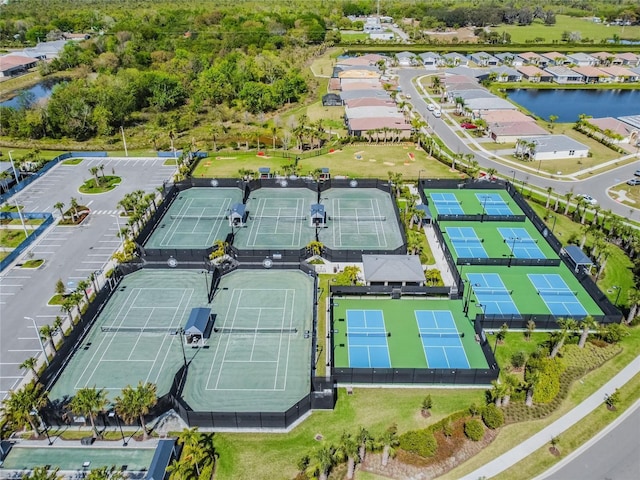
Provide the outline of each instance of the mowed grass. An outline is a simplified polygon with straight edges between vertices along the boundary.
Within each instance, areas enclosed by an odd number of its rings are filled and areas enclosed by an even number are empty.
[[[360,144],[347,146],[334,152],[314,157],[302,159],[299,163],[301,175],[306,175],[317,168],[329,168],[332,176],[339,175],[360,178],[376,178],[387,179],[389,171],[402,174],[403,179],[417,179],[419,173],[423,178],[447,178],[458,177],[459,173],[450,171],[448,167],[440,163],[412,144],[379,145],[371,144]],[[255,150],[250,152],[230,151],[220,151],[208,158],[201,160],[194,170],[193,177],[237,177],[240,169],[256,170],[260,167],[270,167],[273,172],[282,172],[284,165],[291,164],[294,160],[276,156],[264,157],[257,156]],[[413,154],[413,160],[409,154]]]
[[[312,61],[310,68],[312,72],[315,76],[331,76],[333,71],[333,66],[335,65],[337,56],[339,56],[344,50],[337,48],[330,48],[323,54]]]
[[[637,209],[640,208],[640,186],[631,186],[626,184],[626,182],[622,182],[622,183],[610,188],[609,192],[617,201],[618,197],[617,192],[625,191],[625,195],[623,200],[621,203]]]
[[[366,427],[372,434],[379,435],[392,424],[397,424],[400,433],[412,429],[425,427],[456,411],[467,408],[470,404],[483,402],[484,389],[371,389],[355,387],[353,395],[346,395],[345,389],[340,389],[335,411],[318,411],[291,432],[286,434],[240,434],[222,433],[216,434],[216,448],[221,455],[215,476],[218,480],[235,479],[291,479],[296,475],[296,461],[305,454],[312,455],[323,443],[314,439],[317,434],[322,434],[325,442],[336,444],[344,431],[355,433],[360,426]],[[420,413],[421,402],[428,393],[433,399],[432,417],[424,419]]]
[[[562,37],[563,32],[580,32],[582,40],[591,39],[598,43],[604,40],[612,39],[614,35],[618,35],[622,39],[640,39],[640,26],[628,26],[624,27],[611,25],[607,26],[583,19],[564,15],[556,15],[556,25],[546,26],[539,19],[529,26],[507,25],[502,25],[493,29],[498,32],[505,32],[510,34],[512,43],[525,43],[528,41],[532,41],[536,38],[540,38],[544,39],[544,43],[560,42]],[[571,49],[575,51],[580,51],[578,44]],[[562,47],[567,48],[561,43],[558,48]]]

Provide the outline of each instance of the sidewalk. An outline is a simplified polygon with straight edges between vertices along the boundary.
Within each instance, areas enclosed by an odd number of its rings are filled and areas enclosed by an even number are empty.
[[[514,448],[506,452],[480,468],[463,477],[462,480],[468,480],[489,479],[503,472],[540,448],[549,444],[551,438],[558,436],[575,424],[579,422],[594,410],[603,404],[606,394],[610,394],[633,378],[640,370],[640,356],[637,357],[614,377],[580,404],[563,416]]]

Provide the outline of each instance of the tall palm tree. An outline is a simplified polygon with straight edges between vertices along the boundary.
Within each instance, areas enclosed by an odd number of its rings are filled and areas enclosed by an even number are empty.
[[[503,386],[504,384],[505,390],[502,399],[502,406],[506,407],[509,405],[511,396],[517,389],[520,383],[519,378],[512,374],[505,374],[503,379],[504,381]]]
[[[125,477],[124,473],[117,469],[114,465],[110,467],[103,467],[92,469],[85,478],[85,480],[123,480],[128,477]]]
[[[532,370],[525,373],[525,383],[526,395],[525,404],[528,408],[533,406],[533,397],[535,389],[539,383],[541,379],[541,374],[539,370]]]
[[[594,215],[592,221],[592,225],[597,226],[598,221],[599,213],[602,207],[600,205],[596,205],[592,207],[594,211]]]
[[[157,403],[156,385],[148,382],[143,384],[141,380],[135,389],[129,385],[122,390],[122,395],[115,398],[116,413],[128,424],[132,424],[138,418],[143,432],[143,440],[147,439],[148,435],[144,418]]]
[[[43,386],[40,383],[32,382],[27,384],[21,389],[9,391],[8,396],[3,400],[1,409],[3,416],[10,421],[13,426],[18,429],[25,427],[29,425],[34,432],[38,431],[35,421],[34,411],[38,411],[44,407],[47,403],[48,392],[43,390]]]
[[[87,303],[90,301],[89,297],[87,293],[87,289],[91,286],[90,282],[87,280],[82,280],[78,282],[77,286],[77,290],[79,290],[83,293]]]
[[[71,197],[70,204],[71,207],[73,211],[73,216],[72,220],[75,221],[78,216],[78,209],[79,205],[77,200],[75,197]]]
[[[99,168],[97,166],[93,166],[88,169],[89,171],[94,177],[96,187],[99,187],[100,185],[100,179],[98,175]]]
[[[503,396],[505,395],[506,391],[505,385],[497,380],[493,380],[491,383],[493,387],[489,392],[489,396],[493,401],[496,407],[502,407],[502,402]]]
[[[44,326],[40,327],[39,334],[47,340],[50,344],[54,352],[56,352],[57,351],[53,337],[55,333],[55,329],[52,326],[48,325],[42,325]]]
[[[395,449],[399,444],[399,440],[397,434],[397,425],[393,423],[382,435],[379,441],[382,446],[383,450],[381,460],[381,466],[386,467],[388,463],[389,459],[395,456]]]
[[[598,328],[598,324],[595,320],[591,315],[588,315],[582,319],[579,324],[581,331],[580,338],[578,344],[578,348],[584,348],[589,334],[589,331]]]
[[[62,202],[58,202],[54,204],[54,208],[59,210],[61,216],[64,221],[64,219],[65,217],[63,209],[64,205],[64,203]]]
[[[374,445],[374,437],[370,434],[366,428],[360,427],[358,431],[357,437],[359,444],[359,450],[358,454],[360,461],[364,461],[367,451],[372,449]]]
[[[359,446],[358,441],[350,433],[344,432],[341,437],[340,442],[335,452],[335,456],[338,461],[347,460],[347,471],[346,478],[349,480],[353,479],[355,472],[356,462],[360,459],[358,458]]]
[[[551,195],[553,191],[553,187],[548,187],[547,190],[547,198],[545,206],[545,209],[549,209],[551,199]]]
[[[24,474],[20,477],[23,480],[59,480],[65,477],[58,474],[59,470],[59,467],[52,468],[42,467],[35,467],[34,469]],[[100,480],[97,478],[88,476],[84,478],[91,480]]]
[[[536,327],[536,325],[534,321],[530,319],[527,323],[526,325],[525,338],[526,341],[530,341],[532,334]]]
[[[184,451],[183,458],[181,460],[186,462],[191,468],[195,470],[196,475],[195,478],[199,478],[201,469],[207,456],[207,453],[201,444],[202,434],[198,431],[197,426],[189,429],[184,429],[179,436],[178,440],[184,447]]]
[[[550,353],[549,358],[554,358],[559,352],[567,338],[570,333],[575,330],[577,324],[575,320],[571,318],[564,319],[560,318],[557,322],[560,328],[560,329],[551,333],[550,338],[551,342],[553,346]]]
[[[37,358],[32,356],[23,361],[19,366],[22,369],[26,369],[31,370],[36,380],[40,378],[36,369],[37,363]]]
[[[632,320],[636,317],[640,303],[640,290],[634,288],[630,288],[627,293],[627,297],[630,310],[625,323],[630,324]]]
[[[331,468],[335,463],[335,459],[334,455],[335,449],[332,445],[323,445],[314,453],[310,464],[307,468],[306,473],[313,476],[318,476],[319,480],[327,480]]]
[[[52,326],[55,331],[56,332],[60,332],[61,337],[64,338],[65,334],[65,333],[63,329],[63,320],[60,316],[56,316],[52,324]]]
[[[563,214],[566,216],[568,215],[568,210],[569,212],[571,198],[573,197],[574,193],[570,191],[566,193],[565,194],[564,196],[566,200],[565,209]]]
[[[95,424],[95,417],[100,413],[104,411],[108,403],[106,390],[102,389],[97,389],[95,385],[94,387],[85,387],[77,391],[69,404],[70,410],[75,414],[89,418],[92,428],[94,436],[98,433]]]

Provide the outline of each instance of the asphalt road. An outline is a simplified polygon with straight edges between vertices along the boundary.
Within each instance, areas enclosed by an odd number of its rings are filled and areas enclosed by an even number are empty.
[[[28,357],[42,355],[33,321],[23,318],[28,317],[34,318],[38,328],[46,324],[52,324],[56,316],[65,317],[58,306],[47,306],[47,302],[55,292],[55,284],[59,278],[71,288],[94,272],[102,270],[121,242],[116,236],[119,220],[123,226],[127,223],[117,217],[117,204],[125,194],[137,190],[152,192],[173,174],[175,167],[162,165],[165,159],[151,158],[122,159],[116,158],[86,158],[77,166],[58,165],[40,179],[12,198],[11,203],[15,200],[29,212],[51,212],[59,216],[53,205],[59,201],[65,203],[68,209],[71,197],[76,197],[79,204],[88,206],[92,212],[82,225],[77,227],[52,226],[23,255],[18,263],[27,259],[27,252],[32,251],[34,259],[41,258],[46,262],[37,270],[14,267],[6,269],[0,274],[0,400],[6,396],[7,391],[18,386],[25,372],[18,367]],[[84,195],[78,192],[79,186],[92,176],[88,171],[89,167],[103,165],[105,176],[114,173],[122,178],[121,184],[110,192],[98,195]]]
[[[427,108],[427,103],[423,98],[421,94],[412,83],[412,79],[435,72],[417,68],[415,69],[398,69],[399,84],[403,92],[411,94],[411,100],[414,110],[425,118],[435,134],[454,152],[464,154],[472,154],[482,168],[494,168],[501,174],[508,178],[513,177],[514,171],[517,179],[544,189],[551,187],[562,195],[571,191],[575,194],[586,193],[597,199],[603,210],[609,210],[625,218],[640,219],[640,212],[614,200],[607,195],[607,188],[633,177],[633,172],[640,167],[640,161],[591,176],[587,179],[574,181],[570,180],[552,180],[527,171],[518,169],[517,166],[506,165],[489,159],[485,153],[469,149],[464,140],[458,136],[442,118],[436,118]]]
[[[539,478],[554,480],[578,479],[583,480],[634,480],[640,477],[640,458],[638,454],[638,435],[640,431],[640,409],[636,408],[631,414],[607,433],[598,439],[582,452],[565,464],[548,475],[543,475]]]

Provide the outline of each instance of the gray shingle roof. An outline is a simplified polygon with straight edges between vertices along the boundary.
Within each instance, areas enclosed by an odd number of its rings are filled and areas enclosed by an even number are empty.
[[[536,153],[576,150],[588,150],[588,146],[585,145],[565,135],[545,135],[547,136],[526,137],[527,141],[535,143],[536,147],[535,149]]]
[[[364,276],[367,282],[424,282],[425,278],[424,273],[419,256],[411,255],[362,255]]]

